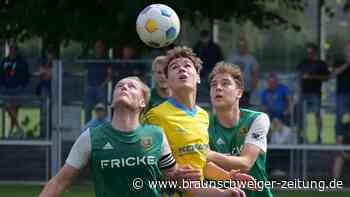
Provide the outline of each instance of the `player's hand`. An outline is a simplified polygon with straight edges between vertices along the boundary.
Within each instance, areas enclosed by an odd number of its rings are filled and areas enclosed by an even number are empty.
[[[199,170],[197,169],[192,168],[190,165],[188,165],[184,166],[178,167],[176,174],[177,178],[181,180],[200,180],[201,174]]]
[[[244,191],[237,187],[233,188],[231,188],[224,191],[228,193],[229,194],[224,196],[236,197],[246,197],[246,195]]]
[[[240,170],[231,170],[230,172],[231,180],[236,181],[240,182],[239,183],[244,185],[245,183],[246,188],[250,190],[256,191],[258,190],[255,178],[245,173],[241,173]],[[251,186],[254,186],[252,189]]]

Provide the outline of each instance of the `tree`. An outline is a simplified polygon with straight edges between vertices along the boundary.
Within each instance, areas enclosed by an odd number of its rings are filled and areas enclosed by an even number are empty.
[[[159,1],[149,0],[77,0],[73,1],[69,0],[33,0],[29,1],[9,0],[0,0],[0,39],[7,39],[24,40],[34,36],[39,36],[43,38],[44,44],[44,48],[50,44],[59,52],[59,47],[61,43],[73,40],[83,43],[88,47],[97,39],[103,39],[114,44],[120,45],[126,42],[139,42],[136,36],[135,25],[137,14],[147,5],[154,3],[159,3]],[[283,0],[279,1],[275,0],[230,0],[218,1],[210,0],[205,2],[198,0],[178,0],[176,1],[166,0],[161,2],[174,8],[179,15],[190,20],[194,19],[196,11],[212,20],[217,19],[227,19],[234,17],[243,22],[249,20],[259,28],[268,28],[274,25],[282,25],[289,27],[298,28],[297,24],[290,24],[287,19],[282,17],[269,8],[269,4],[274,3],[282,4],[291,9],[298,10],[303,10],[303,5],[302,0]]]

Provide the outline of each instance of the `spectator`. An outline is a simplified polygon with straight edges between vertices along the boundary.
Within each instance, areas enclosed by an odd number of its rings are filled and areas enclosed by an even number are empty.
[[[270,143],[273,144],[280,144],[278,145],[285,144],[295,144],[296,142],[296,136],[292,133],[290,128],[283,123],[279,118],[274,118],[272,119],[271,134],[271,139]]]
[[[88,63],[85,65],[87,70],[87,87],[85,93],[85,98],[84,102],[85,108],[85,123],[91,119],[91,112],[94,106],[98,103],[104,103],[106,106],[107,100],[107,84],[111,77],[112,73],[111,66],[106,62],[101,62],[107,59],[107,57],[104,43],[100,40],[97,40],[95,44],[95,58],[97,61],[92,63]]]
[[[207,79],[209,75],[209,74],[216,63],[223,60],[223,56],[219,45],[218,45],[211,40],[211,36],[209,31],[207,30],[202,30],[200,33],[200,39],[196,44],[193,49],[194,51],[200,58],[203,61],[201,74],[201,78]],[[201,94],[198,95],[200,101],[206,101],[209,97],[209,85],[206,79],[205,81],[201,82],[199,86],[198,87]]]
[[[313,111],[316,117],[316,127],[318,132],[317,143],[322,143],[322,128],[321,105],[321,94],[322,82],[328,79],[330,73],[327,65],[323,60],[318,59],[317,54],[318,49],[316,45],[310,42],[307,46],[307,58],[300,63],[297,67],[297,70],[299,74],[299,78],[301,79],[301,101],[300,105],[303,109],[306,104],[307,109]],[[301,113],[304,114],[304,113],[301,109]],[[305,122],[302,119],[301,122]]]
[[[104,103],[98,103],[95,107],[95,118],[94,118],[87,122],[85,126],[83,127],[82,132],[89,128],[94,128],[99,126],[107,122],[108,122],[107,113],[106,108]]]
[[[230,57],[229,57],[227,61],[234,64],[239,66],[243,73],[244,83],[245,81],[244,88],[244,92],[242,97],[240,100],[240,106],[245,107],[249,107],[250,105],[250,96],[252,92],[256,87],[257,86],[259,67],[258,63],[256,59],[253,55],[249,54],[247,40],[243,37],[241,37],[238,42],[238,45],[239,53]]]
[[[271,133],[270,144],[279,145],[296,144],[297,140],[296,136],[292,133],[290,128],[283,123],[279,118],[273,118],[272,120],[271,129]],[[270,176],[278,177],[282,177],[287,175],[286,170],[284,166],[278,165],[271,165],[273,167],[271,170]],[[269,153],[271,158],[275,157],[286,161],[292,159],[288,157],[285,151],[286,150],[275,150]]]
[[[17,54],[17,46],[11,44],[8,57],[6,57],[1,61],[0,66],[0,81],[1,95],[9,96],[14,97],[18,96],[22,93],[25,86],[29,84],[30,75],[27,62],[23,58]],[[11,121],[9,133],[10,137],[13,133],[14,128],[17,128],[16,133],[20,137],[24,135],[24,131],[20,126],[18,122],[18,106],[16,103],[15,99],[9,99],[8,103],[6,103],[6,111],[9,113]]]
[[[159,56],[154,59],[152,66],[152,75],[155,83],[155,87],[151,89],[151,95],[149,103],[147,108],[148,108],[145,112],[152,108],[157,106],[163,102],[170,96],[170,92],[164,72],[164,67],[166,63],[166,56]]]
[[[199,57],[203,62],[202,67],[203,65],[203,68],[201,72],[202,77],[207,78],[212,69],[216,63],[223,60],[223,56],[219,45],[218,45],[211,40],[209,31],[207,30],[202,30],[200,33],[200,39],[196,44],[193,49],[194,51]]]
[[[348,113],[344,113],[340,121],[340,123],[342,127],[342,132],[338,132],[337,137],[336,143],[339,145],[349,145],[350,143],[350,114]],[[350,160],[350,155],[349,151],[341,151],[336,155],[333,167],[333,177],[338,179],[342,173],[342,168],[343,170],[344,163],[346,160]]]
[[[291,96],[290,98],[288,87],[283,84],[280,84],[278,78],[276,74],[273,73],[269,75],[268,80],[268,88],[263,91],[262,94],[261,99],[262,107],[262,111],[266,113],[270,116],[271,119],[276,118],[282,120],[285,124],[289,124],[289,121],[292,107]]]
[[[50,97],[51,95],[51,84],[52,74],[53,62],[56,57],[56,56],[52,48],[48,48],[47,53],[47,59],[43,61],[39,68],[39,73],[40,81],[36,88],[36,94],[39,96],[46,97]]]
[[[118,71],[117,72],[118,76],[118,80],[132,75],[137,76],[143,80],[144,81],[145,81],[146,75],[146,68],[145,64],[137,62],[135,62],[138,58],[137,53],[135,49],[132,45],[125,45],[122,50],[122,55],[121,59],[122,61],[117,67]]]
[[[345,63],[337,64],[341,66],[339,66],[333,71],[333,75],[336,76],[337,87],[336,90],[336,132],[337,134],[342,132],[343,130],[341,122],[341,118],[345,112],[350,112],[350,80],[350,42],[348,42],[345,47],[344,50],[344,57]]]

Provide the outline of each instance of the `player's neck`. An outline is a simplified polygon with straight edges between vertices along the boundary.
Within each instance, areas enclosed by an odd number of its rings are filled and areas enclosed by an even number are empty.
[[[220,124],[225,127],[230,128],[234,127],[239,121],[240,116],[240,112],[239,107],[234,107],[234,106],[231,108],[225,108],[216,110],[217,117]]]
[[[189,93],[185,91],[180,91],[182,92],[177,92],[177,93],[172,95],[171,97],[175,99],[176,101],[189,109],[193,109],[195,107],[196,101],[196,95],[195,91]]]
[[[170,92],[169,88],[162,88],[157,86],[156,88],[159,96],[162,98],[166,98],[170,96]]]
[[[116,109],[113,114],[112,123],[111,123],[114,129],[125,132],[131,132],[138,128],[140,124],[139,119],[139,113],[131,110],[130,109],[121,107]]]

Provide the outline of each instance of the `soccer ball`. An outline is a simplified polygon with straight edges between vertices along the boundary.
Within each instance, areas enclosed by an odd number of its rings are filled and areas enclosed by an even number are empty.
[[[180,30],[180,22],[178,17],[175,11],[171,8],[163,4],[152,4],[143,9],[139,15],[136,22],[136,26],[137,32],[141,40],[147,45],[155,48],[159,48],[167,46],[174,42],[178,35]]]

